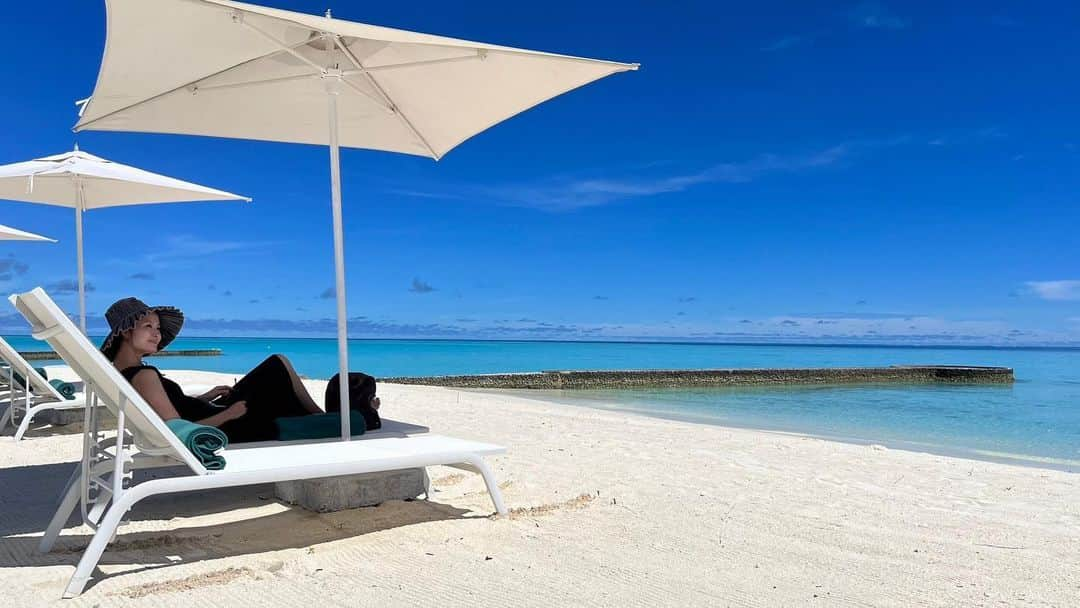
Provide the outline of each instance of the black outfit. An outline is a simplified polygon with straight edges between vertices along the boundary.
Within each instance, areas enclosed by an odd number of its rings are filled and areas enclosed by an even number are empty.
[[[238,401],[246,401],[247,412],[243,416],[226,422],[219,427],[226,435],[231,443],[278,440],[278,429],[273,420],[280,417],[302,416],[310,414],[297,394],[288,368],[282,359],[275,355],[266,359],[234,385],[230,393],[211,403],[186,395],[179,384],[164,377],[157,368],[147,365],[132,366],[121,371],[122,375],[130,382],[139,371],[147,368],[157,374],[171,403],[183,419],[196,422],[221,412],[228,406]]]

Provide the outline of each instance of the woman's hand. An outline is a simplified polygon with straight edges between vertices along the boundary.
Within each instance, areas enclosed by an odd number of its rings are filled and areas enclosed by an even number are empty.
[[[241,417],[247,413],[246,403],[245,399],[234,403],[222,412],[226,417],[227,421]]]
[[[247,413],[246,402],[242,400],[236,402],[228,407],[213,415],[207,418],[197,421],[198,424],[210,426],[219,427],[223,424],[231,420],[241,417]]]
[[[198,397],[201,400],[210,402],[222,396],[226,396],[232,391],[232,387],[224,385],[220,385],[214,387],[202,395]]]

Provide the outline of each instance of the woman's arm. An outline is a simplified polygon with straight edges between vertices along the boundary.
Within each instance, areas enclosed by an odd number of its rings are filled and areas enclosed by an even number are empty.
[[[238,418],[246,413],[246,401],[238,401],[222,411],[207,418],[197,421],[197,424],[219,427],[226,422],[233,419]]]
[[[143,369],[136,373],[131,380],[131,384],[163,420],[169,420],[180,417],[178,412],[166,393],[159,376],[153,370]]]
[[[232,387],[224,385],[214,387],[205,393],[196,397],[199,399],[207,402],[211,402],[221,396],[227,395],[232,391]]]
[[[130,382],[140,394],[163,420],[169,420],[181,417],[165,391],[158,374],[151,370],[143,369],[136,373]],[[230,420],[240,417],[246,413],[246,402],[238,401],[226,409],[196,423],[216,427]]]

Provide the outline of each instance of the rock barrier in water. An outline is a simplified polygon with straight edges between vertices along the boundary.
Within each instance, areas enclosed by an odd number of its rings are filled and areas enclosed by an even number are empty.
[[[1013,369],[1004,367],[958,366],[898,366],[867,368],[769,369],[578,371],[549,371],[529,373],[380,378],[380,382],[465,388],[525,389],[612,389],[635,388],[680,388],[736,386],[888,384],[1010,384],[1014,382]]]

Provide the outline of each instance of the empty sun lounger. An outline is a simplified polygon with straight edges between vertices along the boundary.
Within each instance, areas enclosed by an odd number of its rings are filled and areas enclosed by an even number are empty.
[[[0,419],[0,429],[5,428],[9,423],[16,427],[13,439],[20,440],[28,429],[31,422],[35,416],[47,410],[83,409],[85,402],[85,393],[76,393],[73,399],[67,399],[51,384],[44,378],[4,339],[0,337],[0,357],[8,366],[6,377],[8,385],[8,407]]]
[[[410,435],[378,435],[346,442],[325,442],[316,446],[300,444],[270,445],[221,450],[226,462],[223,470],[208,471],[134,389],[73,324],[40,287],[10,299],[31,324],[34,337],[47,341],[86,383],[87,389],[117,417],[117,436],[105,438],[90,424],[84,432],[84,455],[65,490],[58,509],[41,541],[40,550],[49,551],[71,513],[81,504],[84,522],[96,529],[63,595],[70,598],[81,594],[108,543],[112,539],[124,514],[140,500],[154,495],[247,485],[311,479],[441,465],[469,470],[481,475],[498,514],[506,513],[495,476],[482,458],[506,452],[499,446],[432,434]],[[125,488],[126,471],[164,466],[185,467],[185,476],[149,479]]]

